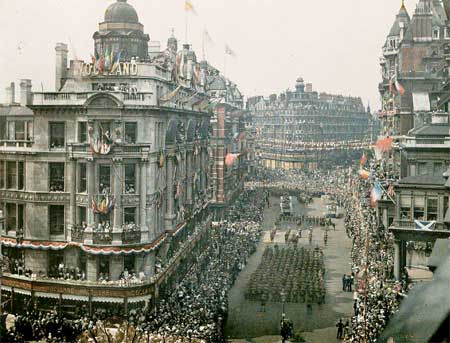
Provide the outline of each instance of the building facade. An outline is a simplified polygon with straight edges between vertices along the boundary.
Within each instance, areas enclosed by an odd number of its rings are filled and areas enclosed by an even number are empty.
[[[295,91],[287,91],[278,96],[274,94],[267,98],[259,96],[248,99],[247,108],[251,115],[256,135],[255,140],[256,157],[263,166],[269,168],[296,169],[315,169],[320,165],[324,165],[332,161],[339,160],[353,159],[359,154],[358,150],[370,144],[370,136],[369,123],[371,119],[371,115],[367,113],[360,98],[347,97],[315,92],[310,84],[306,84],[302,78],[298,78],[296,84]]]
[[[415,13],[410,17],[403,3],[383,46],[383,54],[380,60],[382,79],[379,88],[382,101],[382,109],[379,114],[382,124],[382,135],[387,136],[398,136],[403,135],[416,126],[430,122],[432,111],[441,112],[447,102],[441,95],[449,73],[448,64],[448,54],[450,35],[447,23],[447,15],[441,0],[420,0],[416,6]]]
[[[9,295],[13,307],[20,307],[19,297],[31,297],[35,301],[53,299],[60,304],[70,301],[80,301],[92,304],[112,303],[129,304],[153,301],[166,284],[176,282],[178,268],[208,227],[207,207],[211,196],[210,164],[208,151],[211,132],[209,104],[205,63],[198,63],[195,52],[186,44],[179,51],[176,37],[169,38],[166,50],[150,48],[149,40],[134,8],[124,0],[119,0],[109,6],[94,38],[92,61],[68,60],[68,47],[61,42],[56,45],[55,92],[31,92],[31,80],[21,81],[21,106],[12,103],[1,108],[0,181],[0,202],[6,218],[2,236],[3,253],[6,257],[6,269],[2,279],[2,291]]]
[[[244,188],[244,177],[248,172],[249,159],[251,156],[247,142],[248,134],[245,124],[246,112],[244,109],[244,100],[242,94],[234,83],[219,74],[211,67],[208,76],[208,94],[212,99],[214,106],[213,115],[211,119],[212,132],[211,141],[211,147],[212,169],[211,173],[212,179],[212,196],[210,205],[217,220],[221,217],[226,206],[240,194]]]

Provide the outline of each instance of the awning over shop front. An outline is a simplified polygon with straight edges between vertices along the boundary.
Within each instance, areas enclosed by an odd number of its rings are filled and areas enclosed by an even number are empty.
[[[48,298],[59,299],[60,297],[60,295],[56,293],[39,292],[35,292],[34,295],[37,297],[44,298]]]

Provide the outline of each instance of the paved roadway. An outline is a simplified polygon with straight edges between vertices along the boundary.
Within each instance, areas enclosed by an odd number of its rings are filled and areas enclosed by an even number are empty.
[[[303,331],[302,335],[309,343],[322,342],[335,342],[336,332],[335,325],[339,318],[351,317],[352,309],[352,293],[342,292],[342,274],[350,274],[350,256],[351,242],[346,235],[342,218],[336,222],[336,231],[329,231],[327,247],[324,246],[323,237],[324,231],[319,227],[315,227],[313,231],[313,247],[317,244],[324,249],[325,263],[326,272],[325,277],[327,294],[326,303],[320,306],[314,303],[312,313],[307,315],[305,303],[285,303],[286,316],[294,321],[294,332]],[[240,274],[229,294],[229,315],[226,330],[227,337],[233,342],[280,343],[279,326],[283,304],[276,302],[267,303],[265,312],[261,312],[260,303],[247,300],[243,297],[245,289],[251,274],[255,271],[261,260],[265,247],[270,244],[270,231],[273,227],[276,218],[280,212],[279,198],[270,198],[270,208],[265,208],[264,215],[263,228],[265,232],[256,252],[249,260],[247,265]],[[312,215],[322,215],[325,210],[325,205],[321,199],[315,199],[308,209],[294,202],[294,212],[298,214],[305,213]],[[277,234],[275,244],[284,244],[284,233],[288,228],[286,224]],[[298,244],[309,246],[307,234],[304,233]]]

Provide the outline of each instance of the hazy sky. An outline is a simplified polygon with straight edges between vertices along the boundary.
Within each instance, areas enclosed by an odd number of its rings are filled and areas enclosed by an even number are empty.
[[[296,78],[301,75],[307,82],[311,82],[315,90],[362,97],[364,103],[370,102],[373,109],[380,108],[377,87],[380,78],[379,60],[382,45],[400,7],[402,0],[321,0],[191,0],[198,14],[188,16],[188,39],[201,58],[202,32],[206,27],[215,43],[207,48],[207,60],[223,71],[225,42],[233,49],[237,57],[226,57],[226,75],[236,82],[246,96],[275,93],[294,87]],[[88,60],[93,50],[92,36],[103,19],[105,10],[114,0],[0,0],[0,103],[4,98],[4,88],[10,82],[25,78],[33,79],[33,90],[40,91],[42,82],[44,90],[54,90],[54,47],[56,42],[66,42],[69,46],[69,57]],[[185,42],[185,23],[184,0],[128,0],[137,10],[139,18],[151,40],[161,41],[164,48],[172,28],[181,44]],[[405,0],[410,14],[417,0]]]

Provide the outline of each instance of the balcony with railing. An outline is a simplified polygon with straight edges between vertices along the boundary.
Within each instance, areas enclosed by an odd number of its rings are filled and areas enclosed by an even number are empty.
[[[83,106],[89,98],[100,93],[104,93],[114,97],[125,105],[132,106],[156,106],[156,98],[152,92],[137,92],[133,93],[120,91],[95,91],[90,92],[39,92],[33,93],[33,106]]]
[[[109,153],[104,156],[110,156],[119,157],[121,156],[129,158],[141,158],[145,154],[147,154],[150,150],[151,144],[140,144],[120,143],[114,142]],[[92,149],[90,143],[67,143],[69,155],[72,157],[85,157],[92,154]]]
[[[70,241],[92,245],[125,245],[140,244],[142,240],[142,236],[146,237],[148,230],[142,230],[137,224],[124,224],[122,227],[113,229],[109,224],[98,224],[91,227],[78,225],[74,226],[70,229]]]
[[[31,148],[34,142],[33,140],[0,140],[0,147],[7,148]]]

